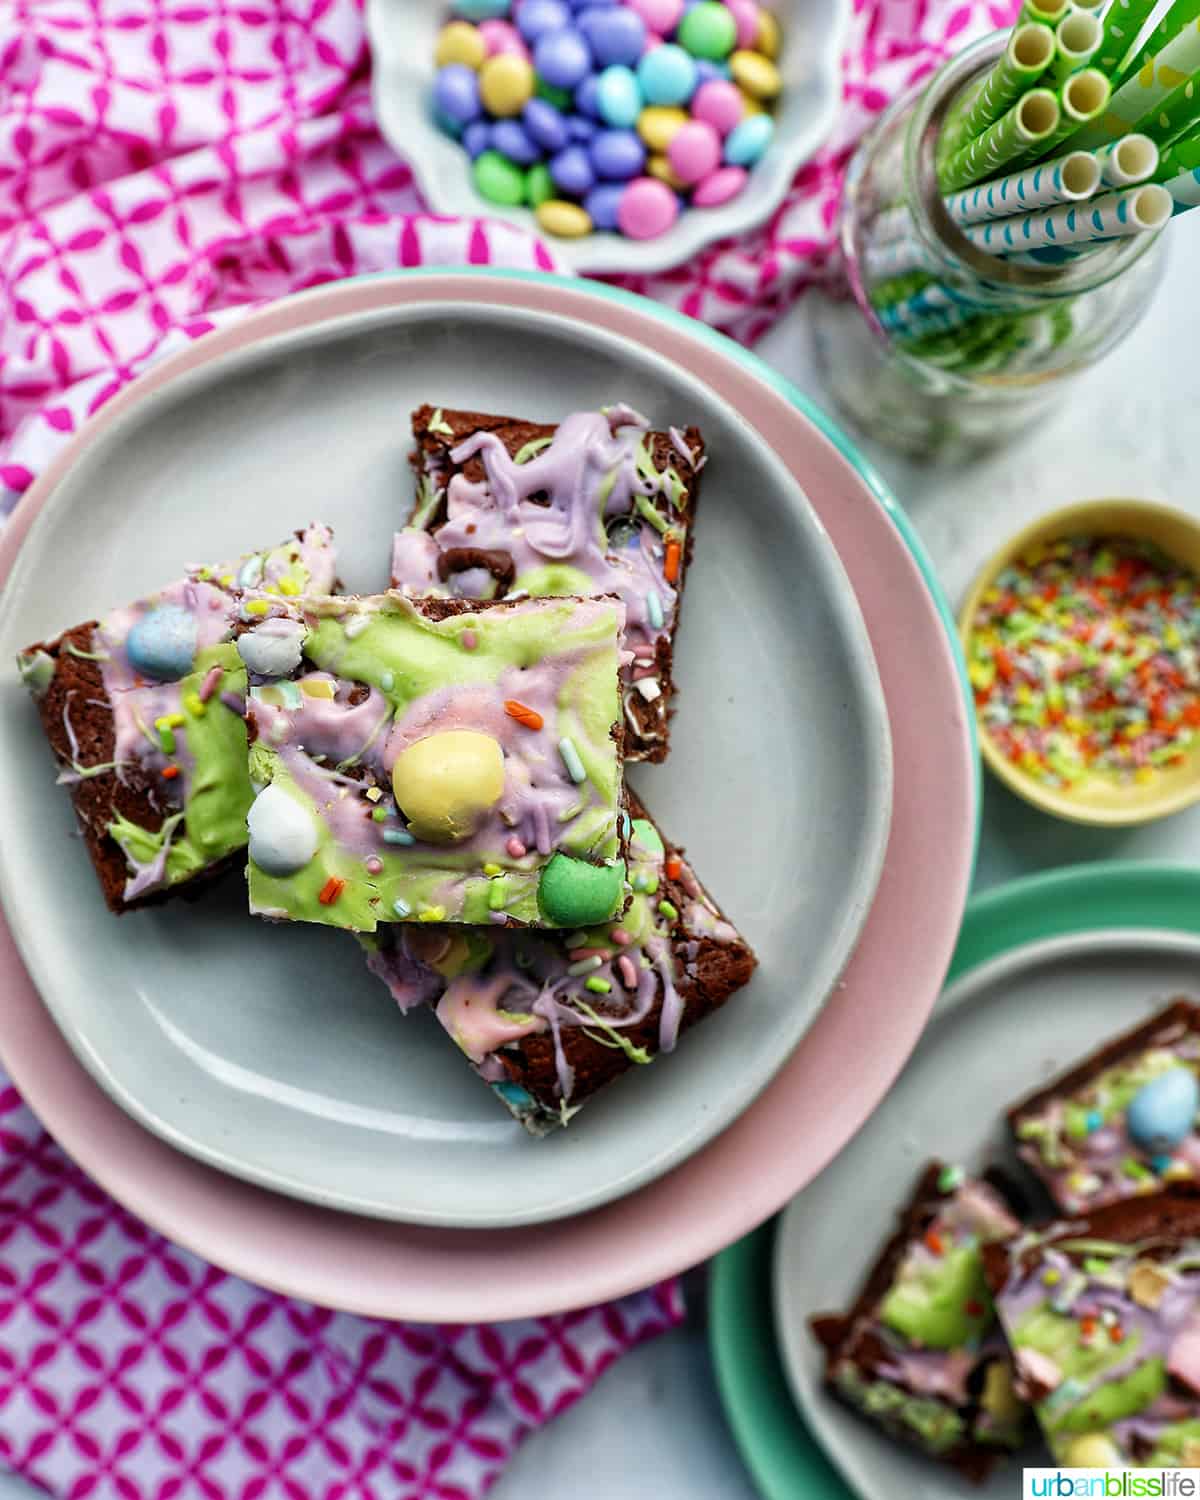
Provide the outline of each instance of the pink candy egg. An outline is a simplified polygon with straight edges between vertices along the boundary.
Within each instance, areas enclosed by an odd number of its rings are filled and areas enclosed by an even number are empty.
[[[485,43],[488,56],[510,53],[529,58],[528,49],[521,35],[511,23],[502,19],[489,19],[480,23],[478,29]]]
[[[737,30],[737,47],[741,49],[753,48],[757,39],[759,23],[759,5],[753,0],[725,0],[726,6],[733,17]]]
[[[692,194],[691,203],[698,207],[717,207],[729,201],[743,189],[748,177],[746,169],[734,166],[725,166],[713,172],[698,183]]]
[[[686,184],[695,183],[711,176],[720,164],[722,152],[721,140],[713,126],[699,120],[692,120],[679,128],[668,145],[667,157],[671,167],[680,181]]]
[[[631,182],[622,196],[617,211],[618,228],[627,236],[636,239],[650,239],[665,233],[674,224],[680,208],[675,193],[664,183],[652,177],[641,177]]]
[[[628,7],[638,13],[651,31],[663,34],[669,33],[677,24],[684,12],[684,0],[626,0]]]
[[[744,102],[739,89],[730,81],[715,79],[700,85],[690,103],[691,114],[697,119],[711,126],[722,136],[727,135],[743,118]]]

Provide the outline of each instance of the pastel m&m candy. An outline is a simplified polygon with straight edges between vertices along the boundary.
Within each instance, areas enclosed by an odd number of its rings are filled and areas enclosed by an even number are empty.
[[[630,67],[622,65],[610,65],[597,78],[596,101],[600,116],[610,126],[616,128],[627,128],[635,125],[643,106],[643,99],[636,75]]]
[[[745,186],[749,174],[744,168],[735,166],[723,166],[697,184],[690,200],[695,207],[718,207],[735,197]]]
[[[736,21],[727,7],[718,0],[700,0],[684,16],[679,24],[677,35],[679,43],[694,57],[715,60],[723,59],[733,51],[738,39]]]
[[[478,77],[480,97],[487,111],[497,117],[511,117],[519,114],[533,94],[534,78],[533,68],[526,59],[511,53],[501,53],[487,59],[481,68]]]
[[[512,162],[522,166],[529,166],[540,160],[542,153],[541,147],[532,139],[521,123],[514,119],[501,119],[493,126],[491,146]]]
[[[660,35],[666,34],[677,25],[684,11],[684,0],[627,0],[629,7],[637,12],[651,31]]]
[[[724,146],[724,158],[727,163],[738,166],[751,166],[759,160],[771,142],[774,132],[774,123],[771,116],[764,113],[745,118],[727,136]]]
[[[491,56],[505,52],[510,52],[523,57],[528,57],[528,52],[525,44],[518,31],[507,21],[500,19],[490,19],[480,23],[478,31],[485,44],[486,55]]]
[[[715,129],[702,121],[691,120],[676,132],[667,149],[667,158],[677,178],[686,184],[698,182],[716,170],[721,160],[721,141]]]
[[[530,43],[535,43],[539,38],[547,33],[568,28],[572,22],[570,10],[563,0],[523,0],[515,16],[517,26],[523,38]]]
[[[492,126],[482,119],[473,122],[464,129],[461,138],[462,145],[473,160],[490,147],[491,143]]]
[[[476,189],[484,198],[499,204],[514,206],[521,203],[525,196],[525,176],[521,169],[494,150],[486,150],[473,163],[473,178]]]
[[[522,122],[529,138],[546,151],[552,153],[562,149],[570,142],[564,116],[548,102],[538,97],[528,101],[522,112]]]
[[[580,144],[572,144],[551,158],[549,165],[551,175],[557,187],[566,193],[583,198],[595,183],[596,175],[586,148]]]
[[[772,61],[759,53],[747,50],[738,50],[730,57],[730,65],[734,82],[756,99],[767,100],[775,98],[781,92],[782,82],[778,69]]]
[[[598,119],[602,118],[599,103],[599,76],[595,73],[589,73],[574,90],[573,99],[575,109],[591,119]]]
[[[556,196],[556,188],[546,163],[538,163],[530,168],[526,174],[525,185],[525,197],[530,206],[536,209],[538,205]]]
[[[591,57],[586,42],[577,30],[562,30],[544,33],[535,44],[534,63],[539,76],[554,87],[572,89],[586,77],[591,67]]]
[[[688,120],[688,115],[681,109],[662,106],[651,106],[642,110],[637,120],[637,129],[643,140],[652,151],[665,152],[675,134]]]
[[[763,7],[759,11],[757,36],[748,45],[772,61],[778,58],[781,42],[779,22],[772,12]]]
[[[642,177],[629,184],[622,196],[618,209],[618,226],[624,234],[635,239],[646,239],[658,237],[672,227],[678,215],[679,206],[676,194],[664,183],[652,177]]]
[[[756,0],[726,0],[727,8],[735,24],[736,34],[736,45],[740,48],[755,48],[761,24],[761,12]]]
[[[618,229],[618,208],[625,189],[621,183],[599,183],[589,192],[584,200],[584,207],[597,229],[612,231]]]
[[[478,78],[474,70],[461,63],[452,63],[441,68],[436,77],[434,87],[434,105],[440,115],[460,125],[468,124],[481,114],[480,87]]]
[[[634,65],[645,48],[647,37],[647,24],[635,9],[624,7],[606,7],[586,11],[579,15],[578,25],[589,46],[596,65],[601,68],[613,65]]]
[[[472,21],[482,21],[488,19],[506,17],[511,9],[511,0],[455,0],[455,9],[465,18]]]
[[[435,46],[435,63],[440,67],[453,63],[464,65],[472,69],[478,69],[487,54],[487,42],[480,29],[462,21],[454,21],[445,26],[439,33]]]
[[[741,93],[733,83],[722,80],[714,80],[701,84],[692,99],[690,107],[692,116],[710,125],[722,135],[728,134],[743,119],[744,105]]]
[[[538,205],[535,212],[539,225],[549,233],[559,237],[576,238],[588,234],[593,228],[591,217],[583,206],[566,200],[550,199]]]
[[[684,49],[673,43],[665,43],[645,53],[637,64],[637,79],[648,105],[675,106],[684,104],[689,100],[696,87],[696,73],[694,60]]]
[[[611,129],[598,132],[589,149],[592,163],[599,177],[607,179],[627,179],[639,176],[643,171],[646,155],[645,147],[635,131]]]
[[[647,158],[646,167],[646,172],[650,175],[665,183],[675,191],[679,193],[686,191],[687,185],[678,178],[670,164],[668,157],[662,154],[652,154]]]

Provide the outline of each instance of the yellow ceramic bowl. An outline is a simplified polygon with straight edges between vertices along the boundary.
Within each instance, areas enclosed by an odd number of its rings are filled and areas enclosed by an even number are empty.
[[[997,575],[1034,545],[1068,536],[1118,536],[1149,540],[1174,559],[1200,576],[1200,523],[1187,514],[1159,504],[1122,500],[1100,500],[1068,506],[1048,514],[1012,537],[987,563],[974,583],[959,616],[960,638],[969,661],[971,626],[984,591],[992,585]],[[1121,783],[1096,775],[1068,792],[1046,785],[1021,770],[999,751],[983,723],[979,723],[980,746],[985,763],[1006,786],[1042,811],[1078,823],[1109,827],[1147,822],[1176,812],[1200,799],[1200,748],[1190,752],[1184,765],[1158,770],[1150,783]]]

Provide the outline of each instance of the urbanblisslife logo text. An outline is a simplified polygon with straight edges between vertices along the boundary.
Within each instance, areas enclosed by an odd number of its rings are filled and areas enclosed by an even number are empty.
[[[1177,1500],[1200,1500],[1200,1469],[1074,1469],[1039,1468],[1024,1470],[1023,1500]]]

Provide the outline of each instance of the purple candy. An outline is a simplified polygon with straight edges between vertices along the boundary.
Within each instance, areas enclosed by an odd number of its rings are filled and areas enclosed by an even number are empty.
[[[550,173],[555,184],[563,191],[582,198],[595,184],[595,175],[587,151],[580,145],[571,145],[555,155],[549,162]]]
[[[567,129],[571,140],[584,143],[590,142],[596,135],[600,127],[596,122],[579,115],[573,115],[567,118]]]
[[[597,228],[610,231],[617,229],[618,208],[625,186],[618,183],[604,183],[591,190],[584,199],[584,207]]]
[[[590,117],[598,120],[602,117],[597,101],[597,92],[599,81],[597,74],[589,74],[577,87],[574,94],[574,103],[577,110]]]
[[[535,43],[542,35],[569,27],[571,23],[570,12],[562,0],[525,0],[515,18],[518,29],[527,42]]]
[[[462,134],[462,144],[472,159],[476,158],[491,147],[491,126],[483,121],[475,121],[466,127]]]
[[[645,161],[645,148],[638,134],[634,130],[608,129],[599,132],[591,143],[589,150],[592,163],[598,175],[606,179],[625,180],[641,175]]]
[[[522,115],[522,121],[526,132],[530,139],[547,152],[557,152],[565,147],[569,140],[566,122],[560,112],[546,100],[534,97],[525,105]]]
[[[695,63],[698,86],[710,81],[728,79],[730,70],[713,61],[706,59],[696,58]]]
[[[519,122],[509,117],[496,122],[492,131],[492,147],[517,165],[529,166],[541,159],[543,152]]]
[[[560,30],[543,34],[535,45],[534,62],[537,73],[547,83],[557,88],[573,89],[587,76],[593,64],[587,43],[577,30]]]
[[[606,8],[583,13],[579,19],[579,27],[590,47],[597,66],[601,68],[613,64],[632,65],[639,59],[647,41],[647,25],[637,11],[625,8]]]
[[[601,9],[616,8],[622,4],[624,0],[569,0],[572,9],[578,12],[584,12],[591,9]]]
[[[434,102],[437,112],[448,120],[464,125],[478,118],[481,112],[477,74],[472,69],[462,64],[448,64],[437,72],[434,87]]]

